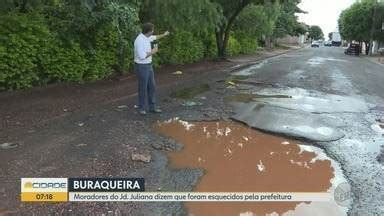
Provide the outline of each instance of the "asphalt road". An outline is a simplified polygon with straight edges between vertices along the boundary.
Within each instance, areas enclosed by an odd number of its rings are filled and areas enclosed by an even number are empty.
[[[378,122],[384,118],[384,66],[362,58],[344,55],[342,48],[322,47],[320,48],[307,48],[264,61],[246,70],[240,71],[234,74],[248,76],[248,80],[239,82],[245,84],[242,88],[246,89],[249,83],[263,83],[267,86],[254,85],[250,91],[259,95],[272,95],[272,98],[256,98],[256,102],[235,104],[236,115],[232,117],[253,127],[266,131],[306,140],[306,144],[318,146],[324,149],[328,156],[339,162],[351,187],[353,203],[350,207],[349,215],[384,215],[384,167],[376,159],[381,158],[380,149],[384,148],[383,130],[378,127]],[[273,95],[286,96],[291,98],[273,98]]]
[[[320,48],[308,48],[289,54],[284,55],[273,59],[261,69],[257,71],[257,80],[272,83],[277,83],[281,85],[315,90],[330,93],[346,95],[356,94],[361,95],[367,95],[368,98],[375,97],[384,98],[384,85],[382,85],[384,78],[384,65],[376,64],[363,58],[345,55],[342,48],[328,47],[322,47]]]
[[[1,116],[3,120],[8,118],[11,124],[2,123],[3,129],[0,143],[9,142],[16,143],[17,148],[0,150],[0,174],[1,180],[0,195],[0,214],[23,215],[32,213],[45,215],[55,213],[73,215],[81,214],[136,215],[183,214],[186,210],[179,204],[106,203],[62,204],[48,205],[19,203],[20,177],[54,177],[123,176],[146,177],[148,190],[190,191],[202,174],[201,170],[173,170],[167,166],[166,152],[176,149],[178,145],[154,133],[151,126],[158,120],[164,120],[177,116],[189,120],[214,119],[229,119],[232,108],[222,101],[225,96],[236,93],[236,89],[223,88],[223,83],[215,81],[228,78],[230,69],[220,73],[188,75],[188,79],[175,86],[163,85],[159,91],[159,98],[166,112],[158,116],[151,115],[145,118],[136,114],[133,108],[135,95],[122,97],[121,91],[129,89],[134,91],[134,87],[109,84],[107,89],[96,85],[89,85],[78,90],[69,92],[62,88],[59,95],[64,96],[69,103],[74,104],[78,101],[85,106],[88,100],[92,100],[92,106],[82,109],[61,104],[55,107],[55,116],[46,121],[39,112],[50,113],[47,109],[51,101],[58,104],[60,100],[55,94],[38,101],[39,92],[50,91],[41,89],[32,94],[36,102],[28,102],[27,109],[23,109],[14,115],[25,116],[33,123],[23,127],[22,117],[13,121],[12,110],[6,108],[7,113]],[[323,142],[307,139],[303,142],[323,148],[328,155],[340,164],[353,192],[353,203],[350,210],[350,215],[384,215],[384,185],[383,166],[376,159],[384,142],[382,134],[371,129],[378,119],[384,119],[384,67],[362,58],[345,56],[340,48],[321,47],[317,49],[305,48],[265,60],[249,69],[244,69],[237,72],[247,74],[247,81],[258,83],[248,86],[254,92],[264,94],[283,94],[306,99],[282,104],[277,101],[261,101],[273,107],[289,110],[287,116],[294,115],[327,119],[334,119],[336,123],[329,126],[345,135],[340,139]],[[201,94],[210,100],[202,100],[204,106],[187,108],[180,105],[180,101],[169,97],[169,93],[177,88],[195,85],[202,82],[211,84],[211,91]],[[131,161],[131,153],[151,153],[152,159],[149,164]],[[28,92],[17,96],[18,100],[9,100],[13,106],[23,106],[23,100],[29,101]],[[93,92],[101,95],[109,103],[101,103],[90,98]],[[88,93],[83,98],[81,92],[83,88],[89,89]],[[299,133],[284,135],[303,138]],[[278,130],[271,127],[269,132],[282,133]],[[39,117],[34,122],[29,112]],[[108,92],[119,95],[116,99],[110,96]],[[340,107],[333,111],[323,107]],[[304,103],[309,110],[303,109],[300,103]],[[316,106],[319,101],[324,104],[321,108]],[[5,98],[13,98],[8,92]],[[356,100],[362,107],[356,108]]]

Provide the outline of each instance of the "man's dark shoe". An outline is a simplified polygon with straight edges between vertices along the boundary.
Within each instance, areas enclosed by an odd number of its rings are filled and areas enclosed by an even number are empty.
[[[151,109],[150,112],[153,113],[162,113],[162,110],[158,108],[154,108],[156,109]]]
[[[145,110],[139,110],[139,114],[142,115],[146,115],[147,114]]]

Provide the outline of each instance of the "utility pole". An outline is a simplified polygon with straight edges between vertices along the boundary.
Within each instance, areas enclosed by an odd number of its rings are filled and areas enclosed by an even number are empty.
[[[378,3],[379,5],[378,1],[380,0],[375,0],[374,3],[373,13],[371,29],[370,36],[370,44],[369,55],[372,56],[373,54],[373,41],[375,40],[373,40],[375,29],[376,19],[377,15]]]

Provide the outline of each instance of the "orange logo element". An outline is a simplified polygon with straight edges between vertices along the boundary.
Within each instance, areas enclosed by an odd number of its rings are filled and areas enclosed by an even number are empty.
[[[24,184],[24,188],[32,188],[32,182],[27,182]]]

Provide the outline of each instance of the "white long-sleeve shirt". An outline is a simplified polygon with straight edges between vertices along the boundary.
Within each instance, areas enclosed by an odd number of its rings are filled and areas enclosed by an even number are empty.
[[[151,42],[155,40],[156,40],[156,36],[152,36],[148,37],[141,33],[140,33],[135,40],[134,45],[134,59],[135,63],[142,64],[147,64],[152,63],[152,56],[147,57],[147,54],[152,51],[151,46]]]

